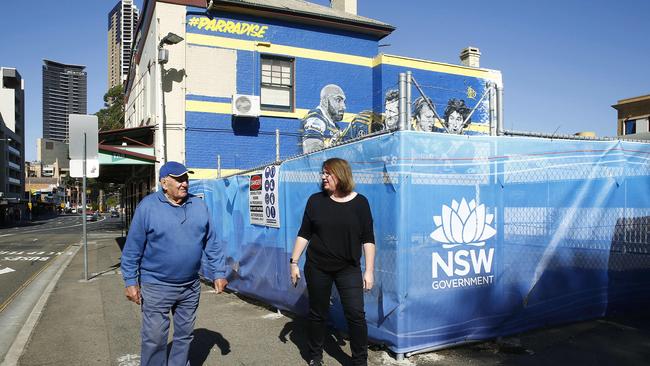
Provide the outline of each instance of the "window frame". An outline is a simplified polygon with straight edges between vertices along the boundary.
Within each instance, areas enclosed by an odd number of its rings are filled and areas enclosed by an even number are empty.
[[[260,110],[265,111],[295,112],[295,104],[296,82],[295,78],[296,72],[296,67],[295,58],[285,56],[270,54],[260,54],[259,70],[260,104]],[[290,86],[286,86],[281,84],[267,83],[263,82],[263,72],[264,60],[274,60],[286,62],[290,63]],[[262,98],[262,91],[265,87],[282,88],[286,87],[289,91],[289,106],[284,106],[274,105],[268,104],[264,104]],[[273,76],[273,72],[271,69],[271,79]]]
[[[636,134],[636,125],[637,120],[635,119],[628,119],[623,121],[623,135],[631,135]],[[633,131],[631,132],[628,131],[628,125],[629,123],[632,127]]]

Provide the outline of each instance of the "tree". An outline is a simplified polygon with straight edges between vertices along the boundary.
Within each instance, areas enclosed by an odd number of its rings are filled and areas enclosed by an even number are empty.
[[[118,85],[108,90],[104,97],[104,108],[100,109],[95,115],[98,117],[98,127],[100,131],[104,131],[124,128],[124,91],[122,85]]]

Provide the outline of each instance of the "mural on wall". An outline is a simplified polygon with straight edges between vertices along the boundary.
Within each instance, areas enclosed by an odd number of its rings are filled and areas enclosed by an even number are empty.
[[[399,118],[399,90],[390,90],[386,93],[384,106],[386,111],[380,116],[369,110],[365,110],[355,115],[349,123],[342,122],[346,107],[345,103],[346,97],[344,91],[338,85],[329,84],[321,89],[319,105],[308,112],[302,120],[302,150],[304,154],[332,146],[337,143],[355,138],[359,138],[371,132],[398,128]]]
[[[430,98],[426,97],[418,97],[414,103],[414,107],[412,125],[412,129],[416,131],[433,132],[445,132],[453,134],[463,134],[465,129],[470,125],[471,121],[469,117],[471,113],[470,108],[466,105],[464,100],[452,98],[448,101],[441,121],[435,110],[435,106]],[[436,127],[437,124],[443,127]]]
[[[315,108],[309,111],[302,121],[302,147],[303,153],[307,153],[329,147],[338,142],[342,141],[346,131],[340,129],[337,123],[342,121],[346,107],[345,102],[346,97],[343,91],[338,85],[328,84],[321,89],[320,96],[320,104]]]
[[[444,113],[443,119],[449,133],[456,134],[462,134],[464,129],[471,123],[471,119],[468,118],[471,112],[470,108],[466,105],[464,100],[453,98],[449,100]]]
[[[384,101],[384,113],[383,117],[382,130],[394,129],[398,126],[399,120],[399,90],[392,89],[387,91]]]
[[[330,147],[340,142],[361,137],[371,132],[396,129],[399,121],[399,91],[394,89],[388,90],[385,95],[384,104],[384,113],[380,115],[370,110],[365,110],[355,115],[349,123],[342,122],[346,107],[346,97],[342,88],[334,84],[328,84],[321,89],[319,105],[309,111],[302,121],[302,152],[307,153]],[[472,110],[466,105],[465,100],[453,98],[448,100],[444,113],[441,118],[435,110],[435,106],[431,98],[421,96],[414,101],[413,119],[411,123],[411,129],[416,131],[433,132],[444,132],[461,135],[471,122],[470,115]]]
[[[345,140],[350,139],[363,137],[372,131],[372,127],[375,122],[375,115],[372,110],[365,110],[355,115],[348,127],[348,131],[344,137]]]
[[[415,100],[414,104],[413,119],[412,124],[413,130],[418,131],[430,132],[435,131],[436,114],[429,105],[434,105],[431,99],[427,97],[420,97]]]

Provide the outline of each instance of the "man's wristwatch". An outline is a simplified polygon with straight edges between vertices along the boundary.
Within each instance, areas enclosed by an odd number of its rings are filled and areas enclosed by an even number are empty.
[[[290,257],[289,259],[289,263],[292,264],[296,264],[297,266],[298,262],[296,261],[294,261],[294,259]]]

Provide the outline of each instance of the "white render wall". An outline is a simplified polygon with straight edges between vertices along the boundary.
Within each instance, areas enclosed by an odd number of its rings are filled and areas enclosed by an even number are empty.
[[[140,62],[135,67],[135,78],[132,83],[125,111],[125,127],[130,128],[148,125],[156,125],[155,157],[159,162],[162,155],[162,144],[159,138],[159,123],[156,119],[157,107],[160,103],[158,90],[159,86],[159,70],[156,64],[157,50],[160,40],[171,31],[185,39],[185,29],[186,7],[173,4],[158,2],[151,2],[156,6],[141,53]],[[173,160],[185,163],[185,71],[186,49],[185,40],[175,45],[164,45],[165,49],[169,50],[169,61],[163,66],[165,74],[162,87],[164,92],[167,161]],[[160,168],[157,163],[156,171]]]
[[[169,50],[169,61],[163,66],[166,76],[163,80],[163,86],[166,117],[165,121],[167,133],[167,160],[173,160],[185,163],[185,85],[186,63],[186,44],[185,40],[175,45],[166,45],[165,48]],[[186,7],[177,5],[157,2],[154,19],[159,19],[159,39],[172,32],[186,39],[185,29],[186,13]]]

